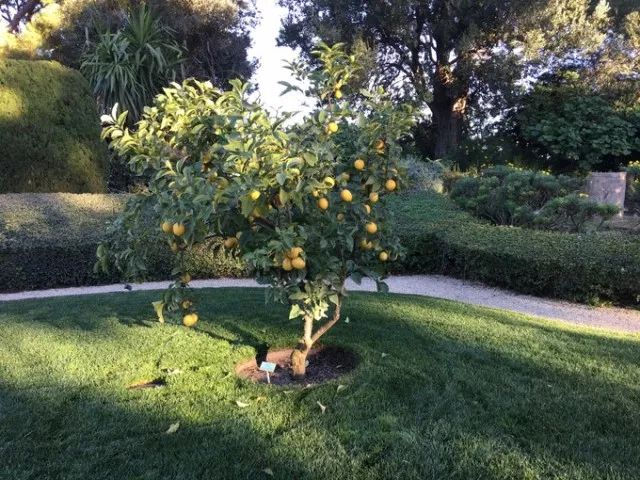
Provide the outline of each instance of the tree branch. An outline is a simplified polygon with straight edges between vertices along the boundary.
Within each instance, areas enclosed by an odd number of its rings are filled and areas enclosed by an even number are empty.
[[[323,325],[315,332],[311,338],[312,344],[318,341],[321,336],[323,335],[332,327],[339,321],[340,317],[341,305],[342,299],[340,295],[338,297],[338,301],[335,307],[334,313],[332,318]]]
[[[34,12],[40,5],[40,0],[29,0],[21,6],[16,13],[12,19],[9,23],[9,29],[14,33],[18,31],[20,23],[23,19],[27,18],[34,13]]]

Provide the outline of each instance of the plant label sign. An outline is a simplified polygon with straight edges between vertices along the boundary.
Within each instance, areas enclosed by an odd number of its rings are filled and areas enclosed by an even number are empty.
[[[262,361],[259,367],[259,370],[266,372],[267,381],[270,385],[270,373],[272,373],[275,371],[276,365],[275,363]]]
[[[276,367],[276,363],[268,362],[263,361],[258,369],[265,372],[272,373],[274,372]]]

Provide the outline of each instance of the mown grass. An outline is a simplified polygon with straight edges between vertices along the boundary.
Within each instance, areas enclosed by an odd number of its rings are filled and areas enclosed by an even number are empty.
[[[511,479],[636,479],[640,477],[640,336],[610,334],[529,319],[519,315],[412,296],[354,294],[348,298],[345,314],[351,321],[339,323],[326,337],[325,343],[351,346],[360,360],[356,370],[337,381],[308,388],[279,388],[252,384],[234,377],[234,363],[255,353],[257,345],[288,346],[295,342],[298,324],[287,320],[284,307],[264,306],[264,293],[257,289],[196,291],[202,320],[195,330],[155,323],[150,303],[158,293],[136,293],[0,303],[0,479],[202,479],[206,478]],[[168,385],[154,390],[126,390],[130,382],[164,377]],[[177,421],[181,427],[173,434],[163,433]],[[328,407],[323,415],[317,402]],[[250,405],[241,409],[236,400]]]

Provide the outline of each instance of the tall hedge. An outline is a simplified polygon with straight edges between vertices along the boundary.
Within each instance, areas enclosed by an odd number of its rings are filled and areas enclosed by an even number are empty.
[[[106,183],[107,150],[100,140],[100,125],[96,106],[86,81],[78,72],[51,61],[37,61],[0,59],[0,173],[0,192],[104,192]]]

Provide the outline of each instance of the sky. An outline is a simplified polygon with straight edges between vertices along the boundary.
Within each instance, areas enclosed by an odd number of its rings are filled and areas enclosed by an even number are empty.
[[[293,91],[282,98],[280,94],[284,88],[277,83],[282,80],[291,81],[290,72],[284,68],[285,62],[298,58],[296,52],[288,47],[278,47],[276,42],[282,19],[286,13],[286,9],[277,5],[275,0],[257,0],[256,5],[260,18],[259,23],[253,33],[253,44],[248,54],[259,61],[259,67],[250,81],[258,85],[259,93],[262,102],[270,111],[295,111],[306,110],[303,106],[306,97]]]

